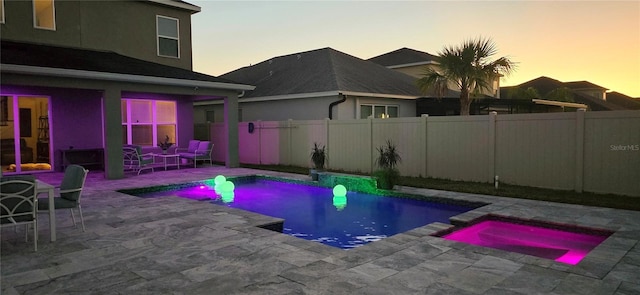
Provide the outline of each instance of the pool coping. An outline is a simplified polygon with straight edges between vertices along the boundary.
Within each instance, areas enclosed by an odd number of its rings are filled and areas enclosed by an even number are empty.
[[[617,231],[618,226],[591,227],[573,223],[554,221],[539,217],[529,218],[491,213],[495,208],[503,206],[500,201],[482,200],[484,198],[497,198],[494,196],[453,192],[397,186],[394,191],[378,190],[379,194],[388,193],[388,197],[407,197],[420,200],[462,205],[473,204],[480,205],[474,209],[451,217],[448,224],[437,222],[432,223],[370,243],[352,249],[342,249],[316,242],[303,239],[299,240],[315,244],[314,247],[327,247],[339,251],[350,252],[349,255],[355,255],[359,257],[364,253],[371,257],[371,251],[390,251],[389,245],[398,244],[403,244],[408,240],[415,240],[406,236],[412,236],[423,242],[433,245],[464,249],[472,248],[474,252],[485,253],[512,260],[514,256],[521,256],[528,263],[542,267],[557,269],[577,274],[601,279],[614,268],[617,263],[622,259],[623,255],[611,256],[611,251],[621,247],[616,239],[620,236]],[[473,245],[455,241],[449,241],[436,235],[452,230],[457,226],[478,222],[489,218],[508,219],[517,219],[523,222],[557,226],[565,228],[569,228],[613,232],[608,238],[595,248],[576,265],[569,265],[544,258]],[[258,173],[250,175],[230,176],[230,180],[248,180],[253,181],[257,178],[268,180],[323,187],[319,182],[286,177],[281,175],[276,176]],[[220,206],[229,209],[239,210],[248,215],[258,215],[262,221],[250,224],[250,226],[271,230],[282,225],[285,220],[278,218],[239,209]],[[199,185],[214,180],[213,179],[199,180],[184,183],[163,185],[152,187],[187,187]],[[147,187],[121,189],[117,192],[149,188]],[[435,195],[421,193],[417,191],[437,192]],[[443,192],[445,195],[436,195]],[[481,200],[473,200],[480,197]],[[333,252],[327,248],[326,251]]]

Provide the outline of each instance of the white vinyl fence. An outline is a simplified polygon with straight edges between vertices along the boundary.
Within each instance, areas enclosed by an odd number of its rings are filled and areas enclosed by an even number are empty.
[[[249,132],[249,122],[239,123],[240,162],[251,164],[275,164],[311,167],[310,154],[312,145],[317,142],[327,147],[327,166],[331,169],[369,173],[374,171],[378,148],[390,140],[396,145],[402,158],[399,168],[402,175],[431,177],[467,181],[493,182],[496,174],[501,182],[536,187],[640,196],[640,111],[578,112],[571,113],[552,113],[503,115],[427,117],[353,120],[267,121],[250,122],[254,125],[253,133]],[[211,137],[215,144],[214,161],[225,161],[225,131],[221,122],[210,125]]]

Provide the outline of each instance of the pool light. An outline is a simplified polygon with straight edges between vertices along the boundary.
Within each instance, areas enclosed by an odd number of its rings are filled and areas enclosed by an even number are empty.
[[[221,185],[226,182],[226,180],[225,176],[221,175],[217,175],[214,179],[214,182],[216,186]]]
[[[333,200],[333,204],[336,208],[339,211],[343,210],[346,206],[347,204],[347,200],[346,196],[340,196],[334,195]]]
[[[334,196],[346,196],[347,191],[345,186],[340,184],[338,184],[333,188],[333,192]]]
[[[220,186],[220,190],[221,190],[223,194],[226,193],[233,192],[235,188],[235,185],[230,181],[226,181]]]
[[[234,201],[234,198],[235,196],[233,191],[229,192],[224,192],[221,194],[221,198],[224,204],[225,203],[230,203]]]

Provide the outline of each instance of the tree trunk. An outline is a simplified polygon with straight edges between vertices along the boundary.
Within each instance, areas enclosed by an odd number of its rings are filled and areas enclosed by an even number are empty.
[[[460,115],[462,116],[466,116],[470,115],[470,105],[472,100],[470,99],[468,90],[463,90],[461,91],[460,102]]]

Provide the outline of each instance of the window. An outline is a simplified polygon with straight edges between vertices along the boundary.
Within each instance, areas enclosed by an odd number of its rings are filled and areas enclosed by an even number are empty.
[[[211,123],[215,122],[215,111],[206,111],[206,122]]]
[[[157,16],[157,40],[158,54],[159,56],[179,58],[179,21],[178,19],[161,16]]]
[[[54,0],[33,0],[34,20],[34,27],[38,28],[43,29],[55,30],[55,15]]]
[[[0,0],[0,23],[4,23],[5,22],[4,15],[4,0]]]
[[[383,118],[398,117],[398,106],[394,105],[372,105],[362,104],[360,107],[360,118],[365,119],[370,117],[375,118]]]
[[[138,100],[137,99],[122,99],[122,109],[123,143],[145,146],[157,146],[159,142],[164,142],[167,135],[170,143],[176,143],[177,118],[176,103],[172,101]]]

